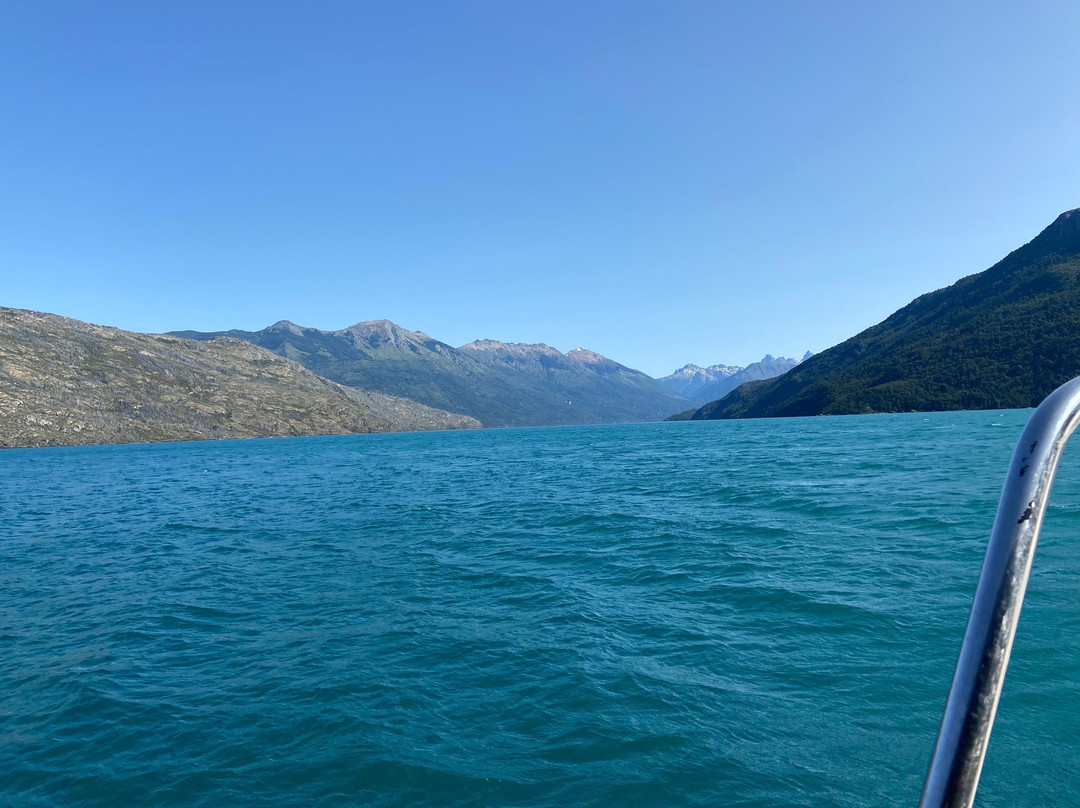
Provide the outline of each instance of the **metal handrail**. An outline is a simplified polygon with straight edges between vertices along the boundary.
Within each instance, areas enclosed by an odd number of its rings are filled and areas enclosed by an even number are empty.
[[[1080,422],[1080,377],[1064,384],[1046,398],[1031,417],[1016,448],[1006,478],[936,744],[920,802],[920,808],[970,808],[973,803],[1030,572],[1032,560],[1056,467],[1064,444]]]

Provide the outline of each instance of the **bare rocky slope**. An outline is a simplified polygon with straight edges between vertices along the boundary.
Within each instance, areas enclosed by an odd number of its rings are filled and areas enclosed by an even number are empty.
[[[201,342],[165,335],[139,334],[42,313],[0,307],[0,447],[20,447],[204,439],[313,435],[479,427],[477,420],[427,407],[406,399],[344,387],[319,376],[296,363],[241,340],[224,338]]]

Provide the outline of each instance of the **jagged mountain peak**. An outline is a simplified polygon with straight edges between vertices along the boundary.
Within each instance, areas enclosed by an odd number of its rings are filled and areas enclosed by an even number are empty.
[[[688,363],[670,374],[667,378],[674,377],[689,377],[703,374],[713,377],[731,375],[741,370],[742,366],[730,366],[719,363],[704,367],[699,366],[693,363]]]
[[[662,384],[680,394],[692,397],[696,397],[698,391],[723,379],[733,376],[742,370],[741,367],[716,364],[703,368],[693,363],[688,363],[673,373],[657,380]]]
[[[768,364],[777,363],[795,365],[809,357],[811,355],[808,351],[801,361],[791,357],[775,356],[771,354],[767,354],[755,364]]]

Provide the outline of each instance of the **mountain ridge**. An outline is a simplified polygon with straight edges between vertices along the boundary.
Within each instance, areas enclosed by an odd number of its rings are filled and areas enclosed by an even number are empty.
[[[697,398],[697,392],[710,384],[734,374],[741,370],[741,366],[730,366],[722,364],[715,364],[704,368],[692,363],[687,363],[669,375],[656,379],[661,383],[676,392],[693,399]]]
[[[754,380],[771,378],[786,372],[812,354],[808,350],[801,361],[767,354],[760,360],[744,367],[718,364],[703,368],[690,362],[669,375],[658,379],[665,386],[688,397],[699,406],[722,397],[743,383]],[[679,414],[686,417],[693,410]]]
[[[475,417],[486,426],[527,426],[660,420],[692,403],[645,374],[587,349],[577,349],[563,354],[548,345],[477,340],[457,349],[422,332],[410,331],[387,320],[365,321],[335,332],[303,327],[284,321],[257,332],[234,330],[218,332],[174,331],[174,335],[201,340],[227,336],[243,339],[297,361],[316,373],[341,384],[409,398],[431,407]]]
[[[0,447],[18,447],[229,438],[290,436],[479,427],[479,422],[394,397],[347,388],[320,377],[292,361],[246,342],[228,337],[202,342],[166,335],[139,334],[46,313],[0,307]]]
[[[951,285],[919,296],[881,322],[811,358],[778,379],[742,387],[694,412],[693,419],[1029,407],[1037,405],[1054,388],[1080,373],[1080,208],[1063,212],[1039,234],[984,271],[963,277]]]
[[[784,357],[775,357],[767,353],[762,359],[738,370],[738,371],[701,388],[696,394],[696,398],[705,401],[717,400],[746,382],[773,378],[787,372],[798,365],[801,360]]]

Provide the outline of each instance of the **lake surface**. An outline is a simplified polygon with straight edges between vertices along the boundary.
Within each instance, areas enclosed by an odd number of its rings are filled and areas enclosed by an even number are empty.
[[[917,803],[1008,460],[1030,410],[613,426],[4,451],[0,455],[0,806],[114,806],[913,806]],[[982,806],[1080,805],[1080,465],[1067,450],[1045,525],[980,793]]]

